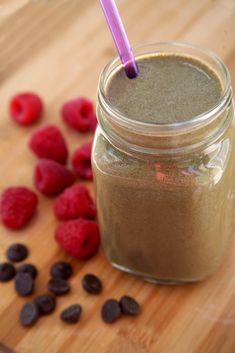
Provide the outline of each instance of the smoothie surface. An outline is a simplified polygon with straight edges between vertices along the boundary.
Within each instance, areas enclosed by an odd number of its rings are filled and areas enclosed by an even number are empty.
[[[198,60],[185,56],[178,55],[162,54],[160,55],[152,54],[137,58],[140,73],[137,79],[130,79],[126,77],[123,67],[117,68],[111,75],[106,85],[106,95],[112,106],[126,117],[130,119],[149,123],[164,124],[181,122],[189,120],[213,108],[220,98],[222,94],[222,86],[218,77],[212,69]]]

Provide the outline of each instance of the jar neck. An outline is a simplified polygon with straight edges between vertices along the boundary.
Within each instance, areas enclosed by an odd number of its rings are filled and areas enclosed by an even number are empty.
[[[98,94],[97,115],[100,127],[107,139],[117,148],[127,153],[138,153],[147,155],[172,154],[189,153],[198,149],[208,146],[222,137],[230,125],[234,115],[233,98],[230,82],[230,77],[227,69],[221,60],[211,53],[192,46],[186,45],[179,43],[159,43],[165,47],[161,50],[166,50],[166,46],[170,48],[174,51],[180,48],[182,54],[190,55],[186,50],[195,50],[194,57],[200,58],[204,53],[203,60],[212,66],[220,79],[222,84],[223,90],[221,97],[215,106],[210,110],[194,118],[184,122],[168,124],[150,124],[130,119],[124,116],[111,105],[106,96],[105,91],[105,86],[111,74],[120,64],[117,58],[108,64],[101,75],[98,90]]]

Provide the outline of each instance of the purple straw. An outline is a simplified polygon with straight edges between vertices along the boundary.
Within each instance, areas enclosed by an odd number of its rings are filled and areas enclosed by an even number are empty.
[[[136,78],[139,72],[137,64],[135,60],[133,52],[126,34],[123,24],[116,5],[114,0],[100,0],[101,5],[109,27],[116,46],[122,63],[124,64],[126,74],[128,78]]]

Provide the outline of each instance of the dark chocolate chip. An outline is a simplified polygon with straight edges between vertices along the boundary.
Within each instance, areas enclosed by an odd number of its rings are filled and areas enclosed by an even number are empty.
[[[34,280],[37,277],[38,273],[36,266],[32,264],[27,263],[22,265],[17,268],[17,273],[25,273],[29,274]]]
[[[73,272],[72,266],[69,263],[61,261],[62,262],[58,262],[52,265],[50,272],[52,277],[59,277],[66,280],[70,278]]]
[[[135,315],[139,314],[140,310],[140,306],[139,305],[135,299],[129,296],[123,296],[120,300],[120,304],[121,310],[123,314],[131,315]]]
[[[12,264],[5,262],[0,264],[0,282],[6,282],[10,280],[14,277],[16,273],[15,268]]]
[[[97,294],[101,293],[102,289],[102,283],[100,279],[96,276],[92,274],[86,274],[82,279],[82,285],[85,291],[86,291],[91,294]]]
[[[17,293],[21,296],[25,296],[29,295],[33,292],[34,286],[34,282],[32,278],[29,274],[25,273],[18,273],[15,278],[15,288]]]
[[[30,326],[34,324],[38,320],[39,316],[38,308],[34,302],[26,302],[22,308],[20,315],[20,321],[23,326]]]
[[[36,303],[40,315],[47,315],[51,313],[55,310],[56,304],[56,300],[54,296],[49,294],[44,294],[35,298],[34,302]]]
[[[10,246],[7,251],[7,257],[10,261],[15,262],[19,262],[25,259],[28,255],[28,250],[26,246],[22,244],[17,243]]]
[[[81,314],[82,309],[80,305],[79,304],[75,304],[70,306],[61,312],[60,316],[61,320],[66,322],[69,323],[73,324],[78,322]]]
[[[103,305],[101,311],[101,316],[104,322],[105,321],[107,323],[111,323],[118,319],[120,317],[121,313],[121,311],[120,306],[118,301],[114,299],[108,299]]]
[[[56,278],[52,278],[48,283],[48,290],[58,296],[63,295],[69,292],[70,291],[70,287],[69,283],[65,280],[61,278],[57,277]]]

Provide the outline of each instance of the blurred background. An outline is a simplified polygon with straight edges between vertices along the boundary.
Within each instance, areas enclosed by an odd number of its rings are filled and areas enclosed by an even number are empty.
[[[94,99],[97,85],[98,77],[102,67],[116,53],[101,10],[97,0],[0,0],[0,79],[5,85],[4,92],[1,93],[1,99],[11,91],[15,85],[17,90],[35,86],[40,92],[40,88],[51,99],[63,97],[65,99],[75,94],[82,94],[90,96]],[[189,41],[212,49],[222,57],[228,66],[233,77],[235,76],[235,0],[134,0],[116,0],[132,44],[170,40],[178,40]]]

